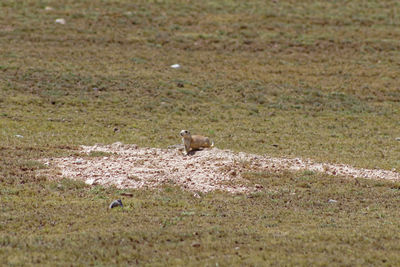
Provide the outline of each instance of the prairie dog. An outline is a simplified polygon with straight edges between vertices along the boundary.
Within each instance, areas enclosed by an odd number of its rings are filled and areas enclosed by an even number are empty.
[[[180,136],[182,136],[182,140],[185,148],[186,154],[187,155],[190,150],[195,150],[201,148],[213,147],[215,142],[211,142],[208,137],[206,137],[199,135],[191,135],[191,133],[187,130],[183,130],[180,132]]]

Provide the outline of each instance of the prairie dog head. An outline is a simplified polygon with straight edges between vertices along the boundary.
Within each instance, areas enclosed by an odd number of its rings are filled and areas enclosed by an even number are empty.
[[[187,137],[191,137],[191,135],[189,131],[187,130],[181,130],[180,135],[181,136],[184,138]]]

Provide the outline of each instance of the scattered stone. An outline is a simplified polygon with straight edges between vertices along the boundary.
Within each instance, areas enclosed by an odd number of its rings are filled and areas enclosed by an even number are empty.
[[[112,144],[112,147],[118,149],[119,148],[123,148],[124,144],[121,142],[116,142]]]
[[[397,141],[400,141],[400,137],[398,137],[394,139]]]
[[[264,187],[262,185],[258,184],[256,184],[255,187],[257,189],[261,189]]]
[[[92,185],[98,185],[98,179],[92,178],[91,179],[87,179],[85,182],[85,184]]]
[[[202,245],[200,243],[196,242],[194,242],[194,244],[193,242],[191,246],[194,247],[199,247]]]
[[[58,18],[60,19],[56,19],[55,22],[56,23],[64,25],[66,24],[66,20],[62,18]]]
[[[111,209],[119,206],[122,207],[123,207],[123,205],[121,199],[117,199],[119,200],[115,200],[110,204],[109,209]]]
[[[47,6],[43,9],[46,11],[51,11],[55,9],[49,6]]]
[[[16,135],[15,136],[15,137],[20,138],[24,138],[24,136],[18,134]]]
[[[329,198],[328,203],[337,203],[337,200],[331,199],[330,200]]]
[[[181,67],[180,64],[174,64],[169,67],[176,69],[177,69]]]
[[[122,195],[121,196],[133,197],[133,193],[124,192],[120,194]]]
[[[184,145],[182,144],[178,144],[174,145],[171,145],[166,148],[170,149],[183,149],[184,147]]]
[[[279,158],[243,153],[239,153],[215,148],[198,151],[189,156],[182,157],[180,151],[176,149],[142,148],[132,144],[115,143],[110,145],[81,146],[81,153],[86,155],[93,151],[105,152],[114,155],[110,157],[80,157],[74,156],[50,159],[42,159],[42,163],[51,161],[51,167],[57,169],[57,177],[65,177],[85,181],[92,179],[103,186],[115,186],[121,189],[128,189],[153,188],[167,184],[174,184],[193,192],[207,192],[219,190],[235,193],[248,193],[259,191],[253,184],[250,188],[238,183],[243,180],[242,173],[249,170],[277,172],[286,171],[316,173],[328,171],[329,175],[335,171],[337,175],[351,178],[384,179],[396,181],[400,181],[400,172],[378,169],[362,169],[342,164],[317,163],[307,159],[298,159]],[[52,175],[47,167],[37,172]],[[240,162],[249,162],[247,169],[242,168]]]

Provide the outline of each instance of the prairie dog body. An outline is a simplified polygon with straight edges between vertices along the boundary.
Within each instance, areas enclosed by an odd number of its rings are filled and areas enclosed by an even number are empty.
[[[194,150],[202,148],[213,147],[214,143],[210,141],[208,137],[206,137],[199,135],[191,135],[191,133],[187,130],[182,130],[180,133],[185,148],[186,154],[187,155],[190,150]]]

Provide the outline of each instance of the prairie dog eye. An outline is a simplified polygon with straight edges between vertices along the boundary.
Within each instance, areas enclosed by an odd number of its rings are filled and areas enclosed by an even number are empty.
[[[181,130],[180,134],[181,136],[185,136],[190,135],[190,132],[187,130]]]

